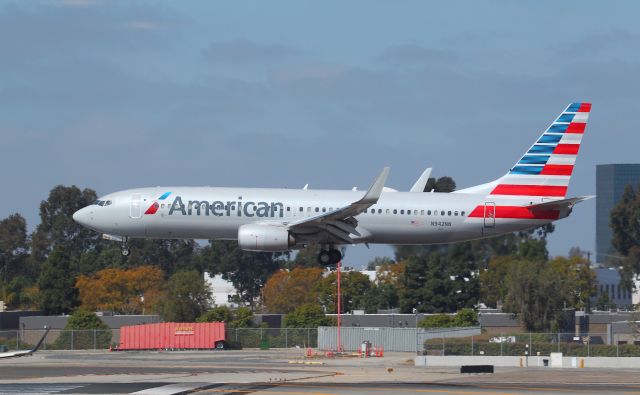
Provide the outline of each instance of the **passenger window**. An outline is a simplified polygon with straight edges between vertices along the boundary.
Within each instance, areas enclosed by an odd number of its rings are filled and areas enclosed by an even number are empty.
[[[378,214],[381,214],[382,213],[382,209],[378,209]]]
[[[388,214],[390,214],[390,209],[386,209],[385,213]]]
[[[461,214],[461,216],[464,216],[465,215],[465,211],[462,211]]]
[[[315,207],[315,212],[319,212],[319,207]]]
[[[402,210],[404,209],[400,210],[400,214],[404,214],[404,210]]]
[[[289,206],[287,206],[287,212],[290,212],[291,211],[291,207]]]
[[[452,215],[452,212],[450,211],[449,210],[447,215],[450,216]]]
[[[303,212],[304,210],[303,206],[302,208],[301,206],[299,209],[300,212]]]
[[[414,215],[418,215],[418,210],[414,210]]]
[[[454,214],[454,216],[458,216],[458,211],[455,211]]]
[[[421,210],[420,213],[420,215],[424,215],[425,214],[424,210]]]
[[[407,210],[407,214],[410,215],[411,215],[411,210]]]
[[[326,208],[324,206],[322,209],[322,212],[326,212]]]
[[[431,215],[431,210],[428,210],[427,213],[427,215]]]
[[[397,209],[394,209],[393,212],[393,214],[397,214]]]

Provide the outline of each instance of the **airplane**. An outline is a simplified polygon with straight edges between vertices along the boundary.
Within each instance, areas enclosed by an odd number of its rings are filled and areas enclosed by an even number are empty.
[[[7,352],[0,353],[0,359],[5,358],[13,358],[20,357],[28,355],[31,355],[36,352],[44,341],[50,330],[51,329],[45,326],[45,332],[41,338],[38,342],[32,349],[26,350],[19,350]]]
[[[565,197],[591,108],[591,103],[571,103],[553,122],[505,175],[491,182],[447,193],[423,192],[432,169],[426,170],[408,193],[384,187],[390,170],[385,166],[366,192],[354,190],[330,190],[292,189],[194,187],[153,187],[126,190],[109,194],[74,213],[73,218],[77,223],[101,233],[104,238],[121,242],[123,255],[129,255],[128,240],[134,238],[175,239],[208,239],[237,240],[243,250],[254,251],[285,252],[318,242],[322,247],[317,259],[324,265],[336,265],[342,258],[341,246],[363,243],[402,244],[420,245],[459,242],[496,236],[542,226],[570,215],[575,204],[594,196]]]

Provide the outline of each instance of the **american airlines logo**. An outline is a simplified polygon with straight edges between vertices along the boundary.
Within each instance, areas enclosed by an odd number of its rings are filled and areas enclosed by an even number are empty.
[[[258,217],[262,218],[271,217],[284,217],[284,204],[281,202],[266,202],[262,201],[256,202],[251,201],[243,202],[241,196],[235,201],[220,201],[190,200],[185,204],[180,196],[176,196],[173,202],[169,207],[169,215],[208,216],[215,216],[220,217],[224,216],[251,217]],[[155,214],[160,206],[156,200],[145,214]],[[169,192],[162,196],[159,200],[164,200],[171,193]]]

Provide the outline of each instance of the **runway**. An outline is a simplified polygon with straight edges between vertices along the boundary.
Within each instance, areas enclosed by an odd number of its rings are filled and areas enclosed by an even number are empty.
[[[640,394],[640,370],[591,369],[511,368],[497,368],[496,374],[462,375],[457,368],[428,368],[412,366],[412,353],[391,353],[383,358],[362,359],[358,358],[312,360],[313,365],[304,365],[303,350],[244,350],[216,352],[147,352],[128,353],[90,352],[43,352],[31,357],[0,361],[0,394],[143,394],[168,395],[193,393],[198,394],[219,394],[320,395],[392,393],[397,394],[459,394],[463,395],[484,394],[502,395],[529,394],[590,394],[617,393]]]

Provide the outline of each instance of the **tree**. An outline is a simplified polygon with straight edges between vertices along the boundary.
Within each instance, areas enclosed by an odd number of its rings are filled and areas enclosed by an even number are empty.
[[[366,309],[366,294],[372,285],[369,279],[369,277],[359,272],[346,272],[341,274],[341,294],[342,298],[341,309],[342,312],[349,312],[358,309]],[[337,312],[337,274],[333,272],[321,280],[319,284],[319,297],[321,305],[325,308],[327,312]]]
[[[381,257],[378,256],[369,261],[367,265],[367,270],[374,270],[378,267],[386,266],[390,264],[394,264],[395,262],[394,260],[390,258],[385,256]]]
[[[247,328],[253,326],[253,313],[248,307],[240,307],[232,311],[228,306],[218,306],[202,314],[196,321],[199,322],[225,322],[229,328]]]
[[[160,310],[163,317],[166,321],[185,322],[190,322],[201,316],[208,307],[210,302],[211,294],[208,284],[204,281],[204,277],[196,270],[190,270],[186,271],[179,271],[170,277],[167,283],[166,290],[166,297],[160,304]]]
[[[426,317],[418,323],[419,327],[424,328],[460,327],[478,326],[478,320],[477,313],[472,309],[461,309],[455,314],[439,314]]]
[[[141,314],[145,311],[155,311],[158,304],[163,297],[163,289],[165,282],[164,274],[160,268],[153,266],[141,266],[133,269],[104,269],[91,276],[80,275],[76,281],[82,307],[89,310],[106,310],[126,314]]]
[[[210,241],[209,246],[205,247],[202,252],[203,267],[211,274],[222,273],[223,278],[232,282],[240,295],[242,301],[252,306],[256,304],[262,288],[269,277],[285,263],[274,254],[265,252],[249,252],[241,250],[236,241]]]
[[[306,304],[296,308],[294,311],[286,315],[284,321],[284,326],[291,328],[316,328],[320,326],[331,326],[335,323],[332,318],[326,317],[322,307],[318,304]]]
[[[481,292],[481,299],[487,306],[495,308],[505,300],[508,291],[507,276],[513,264],[517,264],[517,261],[511,256],[500,256],[492,258],[489,262],[488,268],[481,271],[479,275]]]
[[[315,267],[310,268],[295,268],[291,271],[281,270],[273,274],[265,284],[262,291],[262,299],[267,311],[274,313],[289,313],[301,305],[305,304],[318,302],[318,287],[323,277],[323,269]]]
[[[106,330],[110,328],[94,313],[83,309],[77,309],[70,316],[66,326],[65,327],[66,330],[78,330],[97,329]]]
[[[508,286],[504,307],[505,311],[515,313],[528,330],[536,331],[545,330],[559,330],[562,326],[563,317],[562,310],[570,299],[569,295],[571,291],[566,282],[556,270],[547,261],[533,261],[520,259],[517,263],[511,265],[506,281]]]
[[[377,264],[376,282],[372,284],[365,296],[365,309],[367,313],[376,313],[381,309],[390,309],[399,307],[400,300],[400,296],[404,289],[403,280],[404,282],[404,272],[407,265],[403,262],[396,263],[392,262]]]
[[[46,314],[56,314],[67,313],[77,306],[77,290],[74,286],[74,278],[71,274],[70,263],[70,256],[65,247],[60,245],[55,247],[53,251],[49,254],[43,265],[37,284],[39,289],[39,301],[40,309]]]
[[[637,191],[630,185],[627,185],[619,202],[611,211],[610,216],[610,226],[613,233],[612,244],[621,256],[621,259],[616,261],[617,264],[622,266],[621,274],[623,287],[629,291],[633,288],[633,276],[640,274],[640,186]]]
[[[2,272],[0,279],[4,284],[8,283],[16,276],[20,275],[33,280],[37,279],[37,271],[33,270],[25,265],[28,254],[28,239],[25,219],[19,214],[14,214],[0,221],[0,269]]]
[[[451,312],[456,311],[456,305],[451,293],[455,292],[453,281],[448,274],[447,263],[442,253],[434,252],[426,256],[422,255],[409,257],[406,261],[406,266],[404,280],[404,291],[401,296],[400,307],[402,312],[407,313],[412,312],[414,308],[420,312],[432,313]]]
[[[48,199],[40,203],[40,214],[41,222],[37,227],[32,237],[32,251],[31,258],[38,262],[44,262],[49,253],[59,246],[65,248],[72,258],[94,247],[98,244],[103,243],[98,233],[83,227],[75,222],[72,218],[74,212],[90,204],[97,199],[95,191],[88,189],[81,190],[74,185],[69,187],[58,185],[50,191]]]
[[[291,265],[292,268],[301,267],[305,268],[316,267],[322,267],[318,261],[318,255],[321,249],[321,244],[312,244],[297,251],[296,256]]]
[[[456,188],[456,183],[451,177],[445,176],[437,179],[433,178],[429,178],[424,188],[424,192],[431,192],[432,190],[435,192],[453,192]]]
[[[53,347],[60,349],[82,349],[105,348],[109,347],[112,335],[109,327],[94,313],[81,309],[77,309],[70,316],[65,329],[55,341]]]

